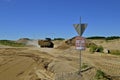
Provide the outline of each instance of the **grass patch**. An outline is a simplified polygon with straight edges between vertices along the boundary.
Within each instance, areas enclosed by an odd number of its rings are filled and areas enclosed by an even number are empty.
[[[25,45],[26,44],[18,43],[14,42],[16,41],[4,40],[0,40],[0,44],[2,45],[15,47],[24,47]]]
[[[115,55],[120,55],[120,50],[112,50],[111,49],[110,54]]]
[[[83,63],[81,68],[84,69],[88,68],[89,66],[85,63]]]
[[[95,77],[97,79],[99,79],[104,78],[105,74],[103,71],[99,70],[97,70]]]
[[[90,48],[90,52],[93,53],[96,51],[97,47],[96,45],[92,45],[88,48]]]
[[[90,52],[92,53],[97,52],[103,52],[103,48],[104,49],[102,46],[92,45],[88,48],[90,48]]]
[[[104,49],[101,45],[99,46],[94,43],[88,42],[86,45],[88,49],[89,47],[89,51],[92,53],[97,52],[103,52]]]
[[[100,70],[98,70],[97,69],[96,74],[93,80],[110,80],[112,79],[108,78],[104,72]]]

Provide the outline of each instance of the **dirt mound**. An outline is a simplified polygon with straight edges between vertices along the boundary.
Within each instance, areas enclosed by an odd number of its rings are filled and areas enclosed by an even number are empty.
[[[15,42],[20,43],[22,43],[29,47],[40,47],[39,43],[38,45],[38,40],[34,40],[27,38],[21,38]]]
[[[64,50],[70,48],[70,45],[69,45],[64,42],[62,43],[58,46],[55,48],[58,49]]]
[[[73,38],[66,40],[65,43],[69,45],[75,46],[75,38],[77,37],[73,37]]]
[[[55,40],[53,41],[54,45],[54,49],[55,48],[61,45],[61,44],[65,42],[64,40]]]
[[[77,37],[74,37],[70,39],[65,41],[66,44],[71,46],[75,46],[75,43],[76,39],[75,38]],[[95,43],[87,39],[86,40],[86,45],[87,47],[91,45],[97,45]]]
[[[74,72],[76,69],[74,67],[70,66],[71,65],[67,62],[57,61],[55,61],[51,63],[48,65],[48,70],[49,70],[54,73],[61,73],[70,72]]]
[[[32,40],[28,38],[21,38],[15,42],[22,43],[26,44],[28,41]]]

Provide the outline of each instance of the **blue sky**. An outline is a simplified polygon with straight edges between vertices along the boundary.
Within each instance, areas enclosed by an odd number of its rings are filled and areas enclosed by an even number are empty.
[[[0,39],[17,39],[25,37],[37,39],[48,37],[54,38],[55,37],[71,38],[72,37],[77,35],[77,33],[74,28],[73,25],[73,24],[81,22],[80,21],[80,15],[82,18],[82,23],[88,23],[88,26],[83,35],[84,36],[86,37],[91,36],[120,36],[120,0],[0,0]]]

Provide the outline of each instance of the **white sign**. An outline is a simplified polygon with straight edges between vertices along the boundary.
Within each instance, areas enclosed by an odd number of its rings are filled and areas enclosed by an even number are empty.
[[[81,50],[85,50],[86,46],[85,47],[86,43],[85,38],[79,36],[75,38],[77,39],[76,40],[75,45],[76,45],[76,49]]]

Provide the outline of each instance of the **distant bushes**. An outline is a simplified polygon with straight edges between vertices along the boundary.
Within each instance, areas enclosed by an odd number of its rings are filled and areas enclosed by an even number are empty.
[[[88,37],[85,39],[105,39],[107,37],[96,36],[92,36],[94,37]]]
[[[45,38],[45,40],[49,41],[53,40],[50,38]]]
[[[56,38],[52,39],[50,38],[46,38],[44,39],[49,41],[54,40],[66,40],[63,38]]]
[[[107,37],[106,40],[109,40],[120,39],[120,37],[118,36],[110,36],[112,37]]]
[[[3,45],[15,47],[24,47],[25,45],[26,44],[18,43],[14,42],[16,41],[4,40],[0,40],[0,44]]]
[[[109,40],[120,39],[120,37],[118,36],[105,37],[99,36],[95,36],[91,37],[87,37],[87,39],[102,39]]]
[[[63,38],[54,38],[54,40],[66,40]]]

